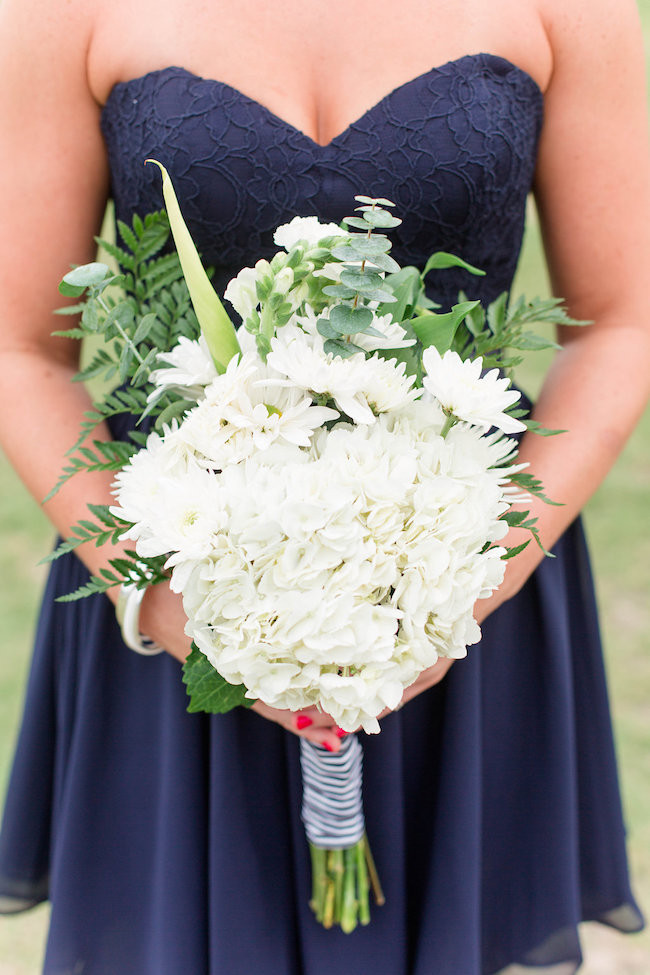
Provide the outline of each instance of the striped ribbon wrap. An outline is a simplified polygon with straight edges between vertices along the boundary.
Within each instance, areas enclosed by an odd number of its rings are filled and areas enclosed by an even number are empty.
[[[342,739],[339,753],[330,753],[326,749],[303,738],[300,742],[300,752],[303,786],[302,818],[308,839],[314,845],[323,849],[351,848],[363,838],[365,827],[362,800],[362,783],[363,749],[356,735],[351,734]]]
[[[344,933],[350,933],[360,924],[365,925],[370,922],[369,894],[371,889],[377,906],[383,904],[385,900],[366,834],[362,800],[362,778],[363,748],[356,734],[351,734],[342,739],[339,753],[333,753],[306,739],[299,740],[303,785],[302,817],[310,850],[312,873],[312,891],[310,906],[317,921],[327,928],[338,926]]]

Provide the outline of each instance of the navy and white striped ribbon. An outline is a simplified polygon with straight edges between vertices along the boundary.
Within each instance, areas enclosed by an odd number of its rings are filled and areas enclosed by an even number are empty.
[[[341,747],[339,753],[330,753],[324,748],[304,738],[300,739],[300,752],[303,786],[302,818],[308,839],[315,846],[327,849],[352,847],[364,836],[365,828],[362,801],[362,774],[363,752],[361,744],[356,735],[350,734],[341,741]]]

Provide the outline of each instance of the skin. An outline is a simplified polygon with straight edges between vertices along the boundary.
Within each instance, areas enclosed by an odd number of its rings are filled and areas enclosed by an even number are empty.
[[[400,37],[396,37],[393,5],[384,0],[333,1],[328,8],[295,0],[263,5],[255,0],[226,0],[215,8],[194,0],[124,2],[3,0],[0,10],[0,183],[12,189],[3,199],[0,244],[0,371],[4,391],[0,430],[3,447],[37,500],[43,498],[57,477],[88,402],[84,390],[69,381],[76,368],[77,345],[50,336],[61,324],[50,312],[59,302],[57,284],[70,263],[91,261],[108,191],[107,161],[99,129],[100,109],[114,84],[172,64],[235,86],[323,145],[390,90],[437,65],[480,50],[502,55],[528,72],[545,92],[545,117],[534,187],[554,290],[566,298],[571,315],[594,323],[559,336],[563,345],[550,370],[534,414],[546,426],[571,430],[560,438],[525,437],[520,453],[562,508],[535,505],[544,544],[550,548],[604,478],[644,408],[650,387],[650,334],[644,283],[650,263],[650,195],[643,56],[635,0],[444,0],[411,0],[399,8]],[[180,600],[162,586],[148,591],[142,605],[141,628],[181,661],[189,650]],[[46,509],[62,535],[84,514],[87,502],[107,503],[111,476],[89,475],[71,480]],[[336,751],[340,742],[330,717],[312,708],[302,712],[313,724],[298,730],[297,715],[257,703],[258,714]],[[475,607],[479,622],[518,591],[543,556],[534,544],[510,563],[501,589]],[[452,663],[443,659],[405,691],[404,703],[442,679]],[[79,554],[94,573],[115,553],[92,548]],[[517,545],[521,534],[513,530],[506,542]]]

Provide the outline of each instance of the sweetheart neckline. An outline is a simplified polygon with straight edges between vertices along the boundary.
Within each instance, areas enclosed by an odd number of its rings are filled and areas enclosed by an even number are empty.
[[[327,150],[343,139],[362,121],[401,91],[447,69],[460,66],[463,62],[491,63],[498,62],[507,66],[528,81],[537,97],[543,102],[544,94],[540,86],[530,73],[507,58],[487,52],[480,52],[463,55],[427,69],[416,76],[401,83],[382,96],[326,143],[320,143],[298,127],[269,108],[263,103],[234,86],[219,79],[207,78],[181,66],[172,65],[157,69],[153,69],[133,78],[114,83],[100,112],[103,118],[113,97],[119,89],[128,87],[165,74],[175,73],[205,84],[213,84],[232,92],[239,97],[256,106],[277,123],[301,137],[318,150]]]

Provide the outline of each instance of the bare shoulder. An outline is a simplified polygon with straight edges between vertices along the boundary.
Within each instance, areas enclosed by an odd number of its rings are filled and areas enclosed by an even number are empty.
[[[540,0],[540,9],[558,69],[584,60],[597,61],[605,68],[620,63],[621,58],[631,54],[637,58],[641,50],[641,31],[637,0]]]
[[[52,327],[49,317],[58,280],[68,263],[89,260],[94,250],[93,236],[98,230],[107,195],[108,179],[106,156],[100,128],[99,108],[87,82],[87,52],[93,28],[95,0],[0,0],[0,184],[11,189],[4,193],[0,217],[0,294],[22,336],[37,328],[48,334]],[[37,262],[41,270],[37,284],[31,270]]]
[[[2,0],[0,7],[0,65],[3,71],[17,71],[21,68],[26,73],[38,76],[56,67],[58,73],[65,77],[83,65],[93,29],[96,4],[95,0],[52,0]]]
[[[648,146],[645,65],[639,17],[635,0],[541,0],[553,58],[553,70],[545,98],[545,119],[539,151],[536,190],[549,261],[556,291],[571,300],[577,318],[597,319],[601,311],[620,300],[620,295],[639,289],[650,263],[650,236],[647,217],[650,206],[650,162]]]

